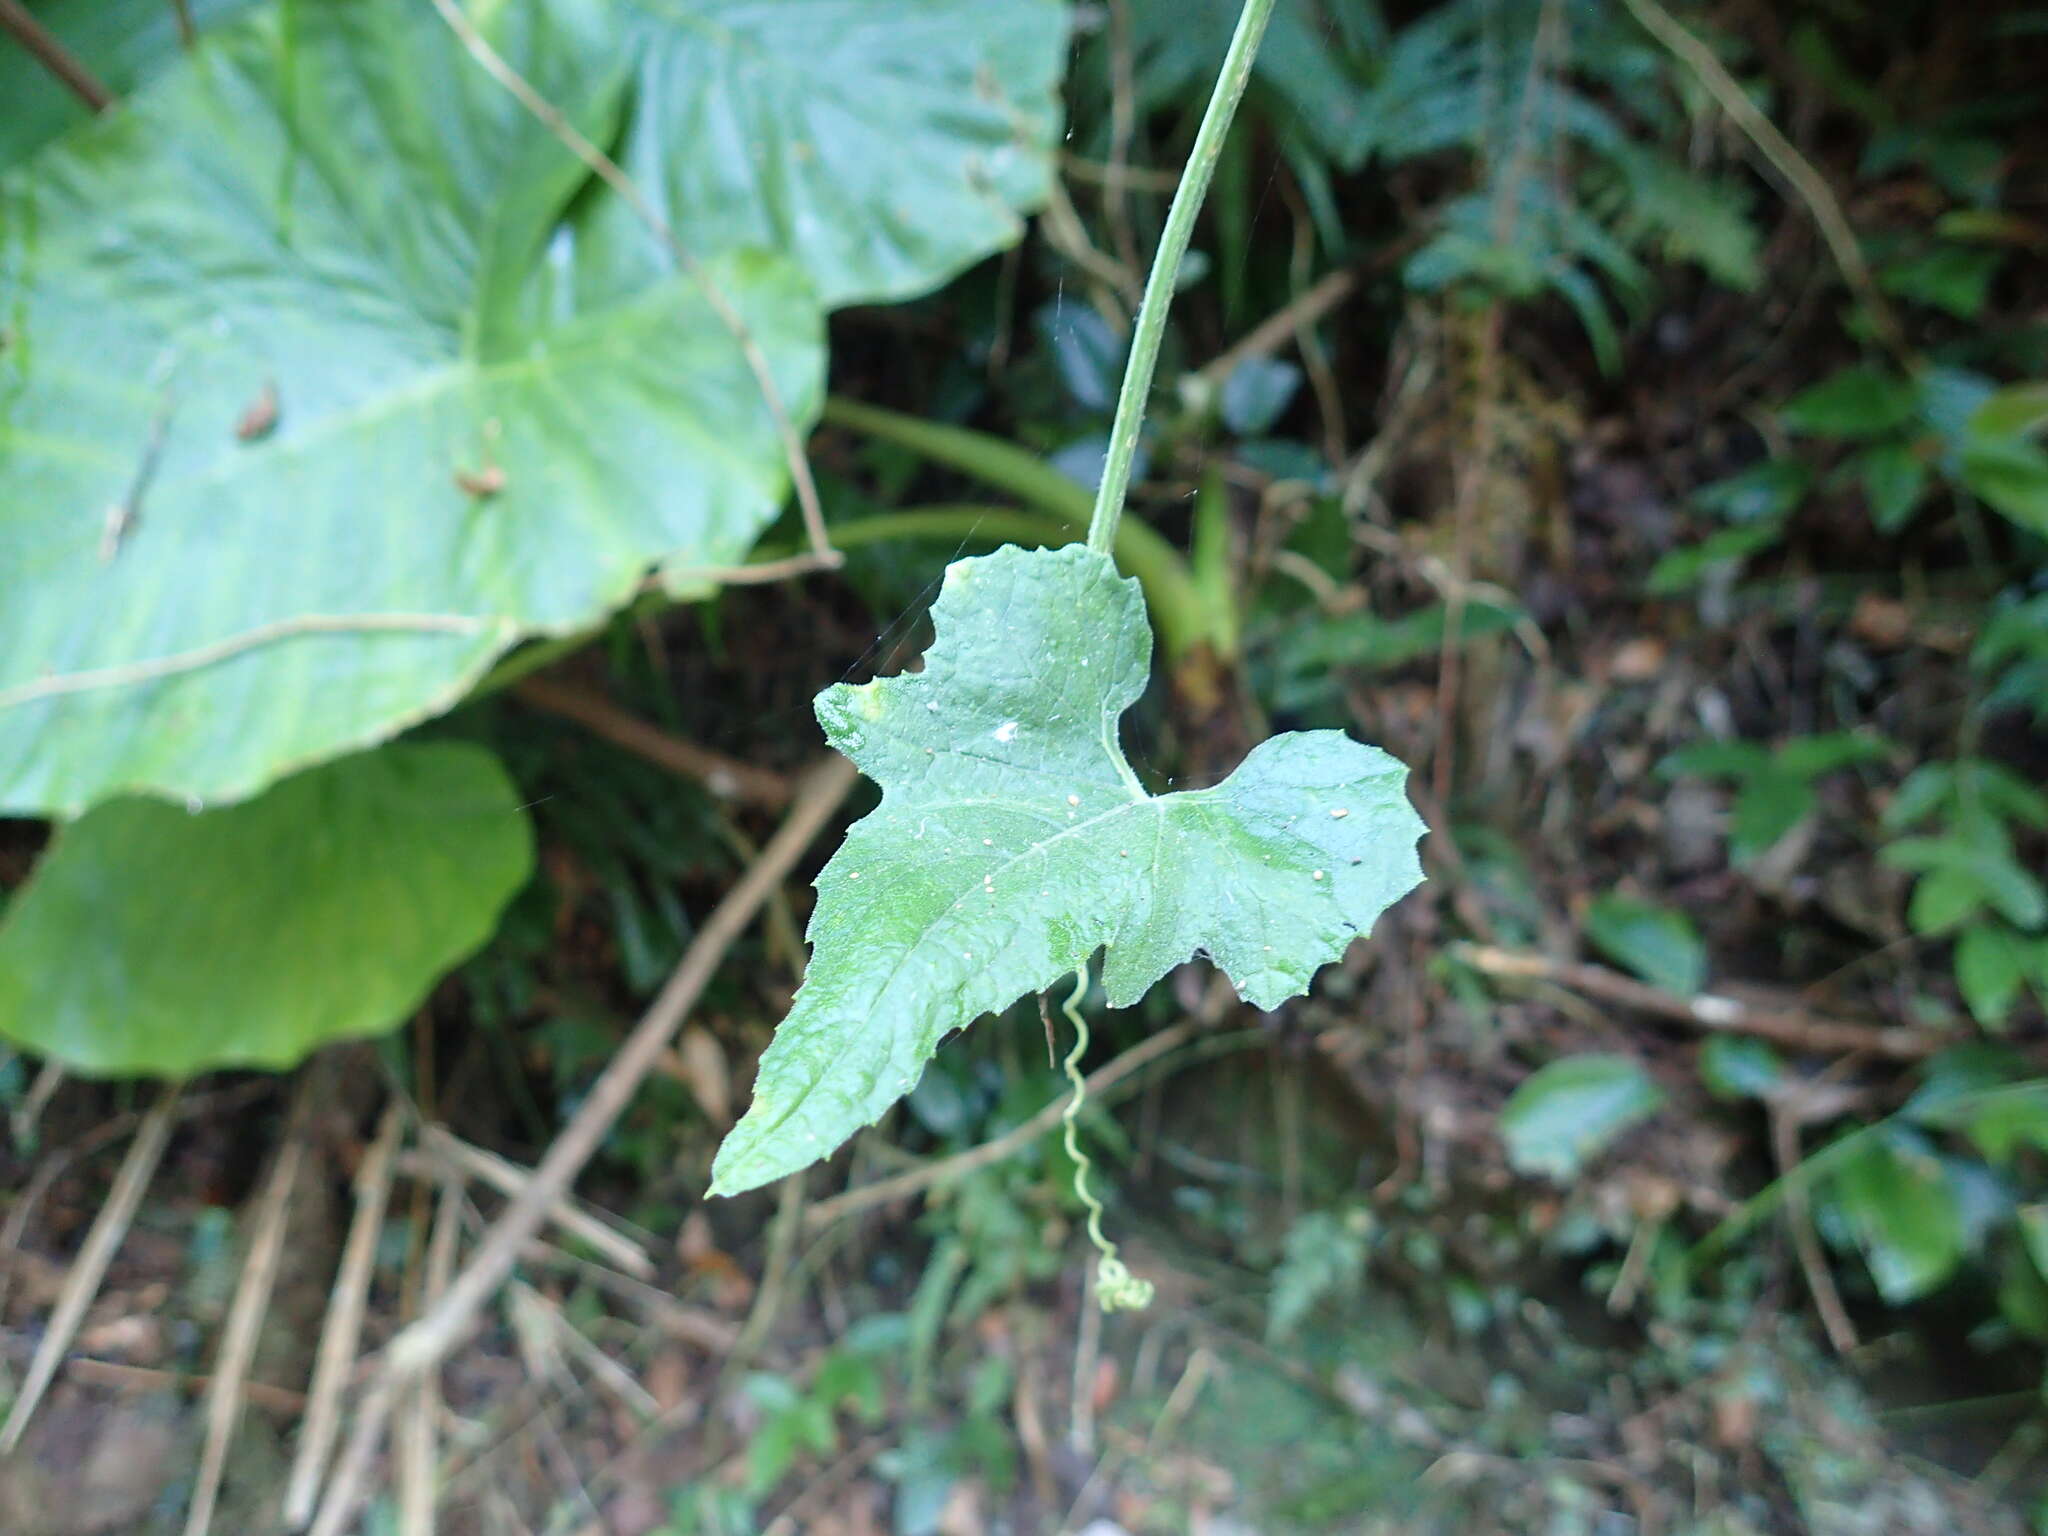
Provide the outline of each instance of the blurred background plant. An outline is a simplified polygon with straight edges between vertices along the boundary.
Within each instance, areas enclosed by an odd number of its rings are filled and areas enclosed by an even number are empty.
[[[802,880],[773,896],[602,1143],[592,1171],[399,1440],[369,1528],[560,1532],[1652,1532],[2047,1531],[2048,1214],[2048,14],[2039,7],[1764,5],[1663,0],[1282,0],[1185,271],[1118,558],[1142,582],[1160,637],[1160,672],[1126,735],[1152,785],[1213,782],[1270,730],[1341,727],[1411,763],[1431,879],[1299,1004],[1261,1016],[1195,963],[1128,1015],[1097,1015],[1087,1132],[1154,1310],[1106,1323],[1089,1303],[1044,1025],[1025,1007],[952,1041],[892,1120],[824,1171],[762,1196],[705,1206],[708,1162],[801,968]],[[863,182],[820,130],[837,206],[801,168],[769,188],[851,238],[809,240],[803,218],[725,231],[661,136],[690,126],[689,55],[658,46],[627,91],[612,65],[547,83],[731,273],[787,387],[842,566],[787,582],[636,581],[641,568],[803,557],[772,434],[752,436],[751,530],[717,547],[635,527],[627,580],[573,614],[542,590],[490,655],[454,663],[396,752],[456,752],[404,770],[464,775],[416,825],[358,771],[325,790],[427,851],[518,817],[484,879],[392,886],[322,864],[335,911],[400,911],[417,951],[394,992],[362,955],[239,987],[225,933],[281,917],[228,902],[186,986],[301,1032],[221,1063],[285,1062],[337,1034],[289,1083],[223,1070],[167,1097],[57,1072],[39,975],[105,970],[109,934],[149,932],[194,900],[165,873],[160,904],[120,923],[36,915],[96,817],[50,767],[74,739],[0,710],[13,821],[0,822],[0,1027],[30,1053],[5,1061],[0,1389],[18,1402],[88,1233],[154,1125],[164,1156],[23,1449],[0,1464],[0,1524],[14,1531],[179,1528],[239,1285],[276,1227],[274,1148],[305,1147],[216,1529],[270,1517],[304,1439],[309,1345],[363,1209],[369,1344],[418,1313],[597,1083],[621,1038],[760,849],[818,746],[807,700],[822,685],[910,664],[945,560],[1006,542],[1064,542],[1088,516],[1139,285],[1237,8],[1227,0],[1046,5],[998,37],[979,6],[903,0],[862,33],[877,110],[840,129],[882,169]],[[28,57],[2,51],[0,293],[19,291],[59,195],[126,145]],[[182,59],[174,8],[61,0],[31,9],[115,93],[174,91],[224,56],[260,73],[273,6],[198,6],[199,55]],[[496,316],[536,356],[562,343],[532,316],[596,314],[648,273],[586,176],[534,228],[593,274],[577,300]],[[25,484],[45,359],[10,319],[0,359],[1,486]],[[297,389],[239,440],[261,372],[228,378],[217,451],[289,447]],[[121,506],[168,386],[123,383],[113,492]],[[149,506],[134,526],[72,530],[84,567],[122,572],[151,550]],[[516,462],[497,491],[455,489],[431,476],[463,524],[529,518]],[[1008,145],[971,218],[919,178]],[[758,393],[698,332],[681,399]],[[164,872],[227,809],[139,824]],[[383,1100],[439,1132],[381,1154]],[[33,574],[34,527],[4,512],[0,548]],[[159,788],[158,762],[62,767]],[[709,112],[785,99],[746,74]],[[370,1019],[302,1001],[406,995]],[[780,249],[781,287],[726,248]],[[774,178],[788,144],[736,129]]]

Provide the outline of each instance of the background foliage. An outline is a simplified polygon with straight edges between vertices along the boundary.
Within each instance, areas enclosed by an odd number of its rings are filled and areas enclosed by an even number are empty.
[[[491,1424],[520,1382],[543,1383],[556,1418],[443,1467],[449,1520],[677,1532],[1051,1530],[1106,1518],[1128,1531],[2016,1531],[2039,1527],[2042,1345],[2048,1342],[2048,290],[2048,21],[2037,7],[1661,4],[1643,0],[1283,0],[1195,242],[1117,551],[1160,641],[1122,742],[1149,793],[1216,786],[1270,733],[1339,730],[1409,763],[1429,879],[1297,1004],[1264,1015],[1198,964],[1102,1026],[1091,1069],[1167,1038],[1083,1117],[1156,1310],[1099,1329],[1089,1315],[1065,1150],[1037,1135],[994,1162],[946,1163],[1026,1126],[1060,1091],[1028,1004],[946,1043],[883,1130],[792,1194],[702,1206],[711,1161],[802,965],[803,882],[771,904],[609,1138],[586,1190],[658,1255],[658,1288],[536,1255],[446,1389],[454,1420]],[[640,188],[674,245],[486,71],[427,3],[195,3],[196,48],[154,0],[50,0],[32,9],[120,101],[98,116],[0,38],[0,801],[0,1007],[12,1128],[0,1388],[13,1391],[49,1306],[27,1260],[70,1255],[115,1170],[97,1135],[137,1090],[36,1074],[184,1076],[308,1059],[335,1121],[293,1214],[316,1316],[380,1096],[518,1162],[534,1161],[757,847],[819,743],[809,697],[911,665],[947,561],[1004,544],[1062,544],[1086,521],[1143,266],[1236,12],[1230,4],[531,0],[476,9],[482,35]],[[194,1114],[121,1256],[96,1357],[171,1375],[209,1370],[256,1165],[296,1132],[269,1109]],[[763,587],[744,567],[804,550],[779,429],[742,334],[807,448],[843,568]],[[371,1314],[384,1337],[424,1286],[432,1198],[391,1206]],[[53,1505],[31,1459],[0,1463],[0,1515]],[[192,1457],[166,1453],[135,1508],[177,1504]],[[148,1473],[129,1420],[93,1398],[93,1431]],[[921,1197],[859,1203],[872,1184],[915,1173]],[[259,1503],[280,1479],[256,1465],[229,1477]]]

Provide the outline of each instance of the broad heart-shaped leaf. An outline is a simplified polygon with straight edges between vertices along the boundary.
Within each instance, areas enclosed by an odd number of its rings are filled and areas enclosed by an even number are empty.
[[[397,744],[338,760],[283,781],[252,801],[195,815],[161,801],[137,797],[109,801],[65,829],[0,920],[0,1034],[81,1074],[180,1076],[226,1066],[287,1067],[327,1040],[378,1033],[402,1021],[444,971],[480,946],[532,868],[532,833],[511,778],[491,754],[469,744]]]
[[[783,252],[802,266],[828,307],[918,296],[1023,232],[1018,212],[1041,204],[1049,193],[1062,116],[1058,92],[1068,46],[1069,12],[1056,0],[635,0],[621,11],[620,55],[634,60],[635,96],[620,154],[624,166],[674,219],[699,255],[752,245]],[[634,288],[669,264],[667,252],[613,199],[598,209],[583,274],[590,289]]]
[[[921,673],[826,690],[816,706],[829,740],[883,787],[880,807],[855,825],[819,878],[807,978],[761,1065],[751,1109],[719,1150],[713,1192],[750,1189],[823,1157],[912,1088],[942,1036],[1072,973],[1102,949],[1102,984],[1111,1006],[1130,1006],[1173,965],[1206,951],[1252,1003],[1268,1009],[1306,990],[1313,976],[1421,878],[1415,843],[1424,828],[1403,794],[1404,768],[1387,754],[1327,730],[1269,739],[1216,787],[1150,796],[1118,746],[1119,719],[1146,686],[1152,644],[1138,587],[1106,557],[1073,545],[1051,551],[1004,550],[951,565],[932,613],[935,637]]]
[[[451,704],[520,633],[576,631],[625,600],[651,564],[732,564],[779,507],[787,480],[773,422],[738,344],[691,282],[675,277],[599,313],[571,308],[548,236],[585,169],[468,56],[432,9],[403,0],[355,0],[256,15],[219,31],[131,102],[53,145],[0,186],[0,571],[0,810],[66,814],[126,789],[213,803],[245,797],[282,772],[375,741]],[[538,0],[494,9],[497,46],[589,135],[603,140],[617,119],[625,85],[602,7]],[[800,277],[769,257],[720,261],[715,277],[740,310],[800,421],[814,410],[822,367],[821,319]]]

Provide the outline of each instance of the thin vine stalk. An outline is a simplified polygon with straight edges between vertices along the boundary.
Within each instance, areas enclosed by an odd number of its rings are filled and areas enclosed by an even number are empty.
[[[1257,50],[1274,6],[1274,0],[1246,0],[1171,206],[1142,298],[1100,482],[1089,525],[1088,546],[1099,553],[1110,554],[1125,501],[1135,454],[1181,263],[1227,137],[1230,124],[1250,78]]]

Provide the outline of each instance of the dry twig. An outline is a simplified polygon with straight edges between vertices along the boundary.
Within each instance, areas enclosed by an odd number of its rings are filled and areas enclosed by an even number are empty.
[[[530,676],[514,685],[513,692],[531,707],[575,721],[605,740],[681,776],[701,782],[714,795],[776,810],[787,804],[792,790],[787,776],[743,762],[672,735],[630,714],[599,694],[542,676]]]
[[[18,0],[0,0],[0,29],[13,36],[29,54],[95,113],[104,112],[114,104],[115,98],[111,91]]]
[[[402,1109],[395,1102],[386,1109],[374,1138],[360,1162],[354,1182],[355,1205],[318,1343],[306,1410],[284,1499],[284,1519],[288,1529],[301,1530],[313,1516],[320,1483],[340,1424],[339,1403],[356,1356],[403,1123]]]
[[[1772,1150],[1785,1191],[1785,1209],[1798,1261],[1831,1344],[1838,1354],[1847,1357],[1858,1345],[1857,1334],[1843,1304],[1818,1241],[1804,1182],[1793,1176],[1801,1161],[1797,1115],[1791,1105],[1782,1102],[1766,1101]]]
[[[1882,337],[1895,353],[1908,351],[1898,319],[1874,281],[1851,225],[1828,183],[1757,105],[1721,62],[1715,53],[1655,0],[1623,0],[1642,26],[1693,72],[1722,109],[1802,199],[1819,228],[1844,281],[1867,310]]]
[[[0,1456],[15,1450],[91,1304],[161,1159],[174,1121],[182,1084],[171,1084],[145,1116],[66,1280],[4,1428],[0,1428]]]
[[[641,1245],[584,1210],[566,1195],[552,1203],[546,1219],[564,1233],[582,1241],[636,1278],[646,1280],[654,1274],[654,1266]],[[430,1155],[441,1158],[459,1172],[481,1180],[509,1198],[516,1198],[529,1186],[532,1175],[506,1159],[464,1142],[437,1124],[423,1127],[422,1141]]]
[[[847,1216],[923,1193],[1020,1153],[1058,1125],[1072,1091],[1060,1095],[1011,1131],[964,1151],[821,1201],[810,1208],[805,1219],[806,1228],[819,1229]],[[1086,1077],[1090,1097],[1195,1037],[1196,1026],[1185,1021],[1154,1034]]]
[[[195,1488],[184,1529],[186,1536],[205,1536],[210,1529],[227,1460],[240,1419],[246,1378],[254,1356],[278,1271],[290,1209],[290,1197],[303,1160],[312,1075],[302,1076],[289,1121],[260,1198],[250,1245],[226,1319],[206,1399],[206,1428]]]
[[[1199,378],[1217,388],[1247,359],[1268,356],[1302,335],[1351,296],[1358,286],[1358,274],[1350,269],[1339,268],[1303,290],[1199,370]]]
[[[467,1333],[481,1309],[509,1277],[520,1256],[659,1059],[732,944],[836,811],[857,776],[850,762],[834,756],[804,778],[784,822],[756,862],[706,919],[668,982],[549,1149],[523,1191],[506,1208],[442,1298],[392,1342],[358,1410],[355,1425],[314,1527],[314,1536],[341,1536],[363,1490],[397,1392],[421,1373],[435,1367]]]
[[[1727,996],[1704,993],[1686,999],[1602,967],[1578,962],[1557,961],[1539,954],[1461,943],[1453,948],[1453,957],[1492,977],[1548,981],[1605,1001],[1702,1030],[1752,1035],[1796,1050],[1825,1054],[1866,1052],[1898,1060],[1919,1060],[1952,1043],[1943,1036],[1913,1029],[1836,1020],[1799,1010],[1758,1007]]]

